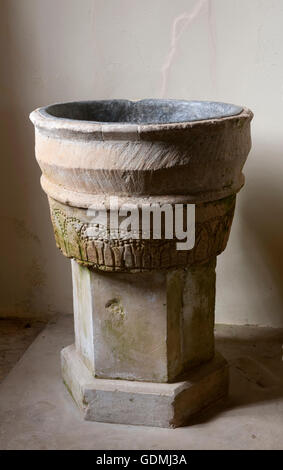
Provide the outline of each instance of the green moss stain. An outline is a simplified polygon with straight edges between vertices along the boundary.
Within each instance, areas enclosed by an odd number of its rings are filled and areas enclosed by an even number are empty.
[[[168,273],[167,278],[167,344],[168,366],[168,371],[169,377],[181,369],[182,362],[181,351],[181,336],[180,338],[181,329],[183,302],[183,294],[184,284],[185,270],[181,269],[179,270]]]
[[[108,314],[103,323],[102,331],[103,335],[111,349],[116,359],[122,362],[133,362],[132,356],[133,346],[136,340],[131,333],[130,328],[127,328],[127,324],[126,313],[120,299],[115,298],[107,302],[105,306]]]
[[[147,334],[144,328],[143,319],[135,318],[134,328],[128,313],[123,305],[121,300],[118,296],[109,300],[105,305],[105,317],[102,322],[102,334],[112,354],[118,362],[125,363],[133,366],[137,364],[145,351],[147,340]]]

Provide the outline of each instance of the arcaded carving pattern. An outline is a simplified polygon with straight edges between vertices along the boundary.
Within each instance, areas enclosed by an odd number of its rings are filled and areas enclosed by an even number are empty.
[[[196,238],[195,247],[189,251],[176,251],[176,239],[171,240],[115,239],[109,240],[109,234],[106,227],[95,236],[88,236],[87,229],[92,225],[81,219],[72,208],[65,206],[53,200],[50,200],[52,221],[57,245],[65,256],[76,259],[79,263],[97,269],[107,271],[132,271],[132,272],[167,269],[191,265],[204,262],[219,254],[225,249],[229,235],[235,207],[235,197],[230,197],[216,202],[203,204],[196,206]]]

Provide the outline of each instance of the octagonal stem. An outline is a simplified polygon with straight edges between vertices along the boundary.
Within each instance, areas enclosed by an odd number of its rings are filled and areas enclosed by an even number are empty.
[[[96,377],[105,378],[160,382],[170,382],[193,367],[211,359],[214,354],[214,333],[215,279],[215,258],[209,263],[188,268],[161,272],[139,273],[106,273],[93,271],[72,260],[76,345],[76,349],[89,369]]]

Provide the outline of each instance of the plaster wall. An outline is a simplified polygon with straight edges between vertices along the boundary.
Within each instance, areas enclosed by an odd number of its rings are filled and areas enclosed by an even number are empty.
[[[0,316],[45,316],[53,312],[72,312],[71,268],[69,262],[56,250],[49,218],[47,200],[39,185],[40,171],[34,159],[34,134],[28,115],[34,108],[58,101],[83,99],[164,97],[169,98],[218,100],[246,105],[254,111],[255,117],[252,124],[253,148],[245,168],[247,184],[240,194],[228,249],[218,258],[216,320],[221,323],[283,326],[283,178],[283,142],[282,119],[283,81],[283,0],[142,0],[0,0],[0,53],[1,63],[0,86],[1,151],[0,192],[1,253],[0,274]]]

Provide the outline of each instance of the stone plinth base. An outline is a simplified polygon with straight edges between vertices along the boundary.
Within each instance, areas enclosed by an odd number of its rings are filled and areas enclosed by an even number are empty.
[[[218,352],[213,360],[190,372],[184,381],[173,383],[158,383],[94,378],[76,351],[75,346],[73,345],[62,350],[62,373],[64,382],[79,407],[82,411],[86,420],[104,422],[164,427],[178,427],[190,422],[190,418],[209,406],[218,401],[226,395],[228,390],[228,363]]]

